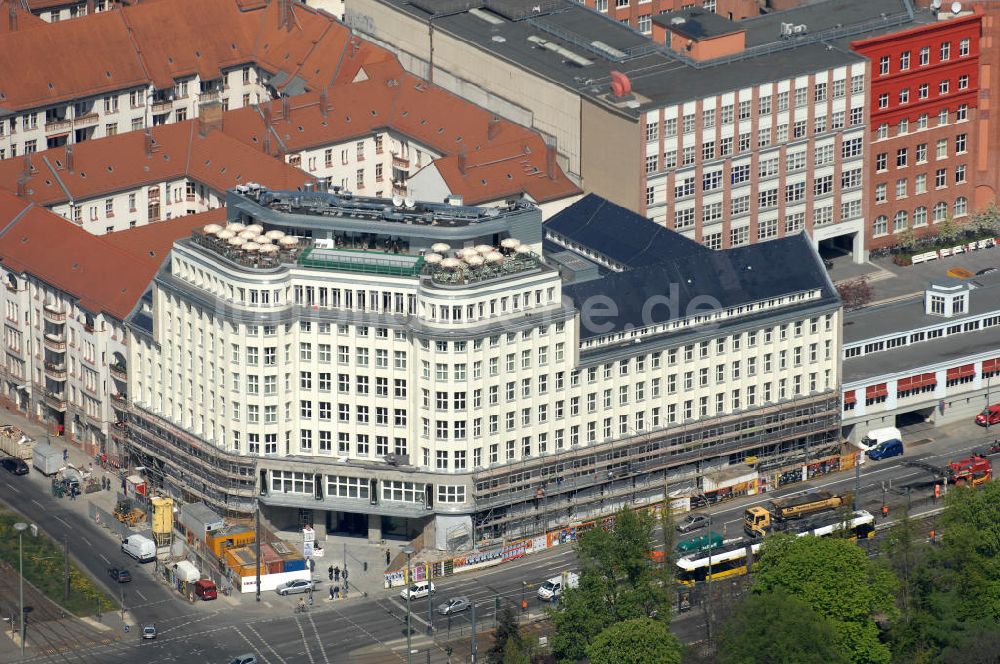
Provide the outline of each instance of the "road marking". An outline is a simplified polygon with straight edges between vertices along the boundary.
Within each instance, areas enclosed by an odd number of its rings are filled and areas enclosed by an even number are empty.
[[[329,660],[324,647],[321,636],[316,625],[314,620],[312,614],[308,614],[308,619],[316,635],[317,641],[323,660],[326,664],[329,664]]]
[[[311,664],[315,664],[315,661],[308,645],[308,643],[302,623],[297,617],[294,622],[299,629],[305,651],[305,655],[306,654]]]
[[[36,500],[35,499],[31,499],[31,502],[38,506],[40,508],[45,509],[43,505]]]
[[[245,626],[261,641],[282,664],[288,664],[274,649],[269,642],[262,637],[259,632],[258,633],[250,623]]]
[[[427,627],[431,626],[427,621],[420,617],[419,611],[412,610],[414,602],[421,600],[411,600],[411,610],[410,614],[413,619]],[[405,615],[406,611],[406,607],[400,602],[394,599],[390,598],[389,602],[402,611]]]
[[[106,564],[111,565],[111,561],[106,558],[103,554],[99,554],[99,556]]]
[[[144,602],[149,600],[138,590],[135,591],[135,592]]]
[[[67,528],[71,528],[70,524],[69,524],[59,516],[54,516],[54,518],[60,522]]]
[[[91,543],[87,539],[86,537],[81,536],[81,539],[85,542],[88,547],[92,547]]]
[[[252,648],[253,652],[257,653],[260,658],[263,662],[268,663],[267,658],[260,654],[257,648],[250,640],[250,639],[241,632],[238,627],[232,625],[232,629]],[[252,627],[248,626],[252,631]]]
[[[10,489],[16,493],[20,493],[20,490],[19,490],[9,483],[5,483],[8,487]]]

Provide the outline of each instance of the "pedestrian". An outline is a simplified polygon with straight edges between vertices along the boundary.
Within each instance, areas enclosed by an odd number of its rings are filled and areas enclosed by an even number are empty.
[[[331,600],[335,599],[335,595],[334,588],[333,586],[330,586],[329,590],[329,594],[330,600]]]
[[[333,569],[333,580],[338,581],[339,581],[340,577],[340,570],[339,566],[335,566]]]
[[[343,571],[343,578],[346,584],[348,577],[348,570],[345,563],[345,567]]]
[[[64,462],[68,460],[68,450],[64,448],[63,453],[63,458]]]
[[[390,564],[391,558],[390,548],[386,548],[385,553],[385,562],[387,568]]]
[[[314,605],[314,596],[312,592],[310,592],[309,595],[309,605],[312,606]]]
[[[334,569],[332,564],[328,568],[328,576],[330,581],[333,581],[334,577]]]
[[[887,504],[883,504],[882,509],[881,508],[883,518],[887,518],[889,514],[889,507]]]
[[[349,583],[345,575],[344,584],[344,588],[343,590],[345,597],[349,589]]]
[[[340,595],[340,590],[339,586],[334,586],[332,590],[333,597],[338,600]]]

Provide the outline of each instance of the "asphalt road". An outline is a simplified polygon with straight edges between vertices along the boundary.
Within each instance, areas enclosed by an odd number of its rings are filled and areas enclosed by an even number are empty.
[[[155,641],[141,643],[134,631],[103,647],[86,647],[75,652],[31,658],[32,662],[137,662],[148,664],[179,662],[228,662],[235,654],[254,653],[267,664],[406,661],[405,602],[396,590],[337,602],[326,601],[327,586],[324,579],[315,596],[315,605],[305,614],[295,614],[298,597],[283,598],[265,592],[259,604],[244,596],[237,605],[228,600],[189,605],[151,578],[151,571],[125,558],[109,535],[47,494],[16,485],[20,477],[0,477],[0,497],[58,539],[69,532],[73,554],[94,577],[117,591],[106,575],[106,566],[128,560],[135,580],[126,586],[126,603],[138,623],[154,621],[160,633]],[[906,456],[863,465],[859,506],[878,514],[885,488],[894,510],[889,519],[897,517],[906,499],[898,488],[910,483],[921,487],[911,495],[913,514],[933,509],[925,471],[906,466],[903,462],[917,460],[939,466],[958,458],[994,437],[973,426],[960,426],[942,430],[910,431],[908,440],[932,437],[936,440],[907,448]],[[534,593],[539,582],[577,566],[572,546],[563,546],[479,572],[436,579],[437,592],[432,601],[432,609],[451,596],[464,595],[476,604],[479,630],[493,625],[495,598],[518,604],[524,594],[534,615],[544,610]],[[447,661],[442,645],[446,640],[469,639],[471,632],[469,613],[449,619],[433,613],[428,621],[428,600],[416,600],[411,604],[412,640],[415,662],[438,662]],[[748,497],[713,507],[714,530],[721,530],[730,538],[740,536],[743,510],[747,505],[762,501],[760,497]],[[854,489],[855,475],[850,472],[824,476],[769,493],[767,499],[819,488],[840,492]],[[688,644],[705,637],[705,614],[697,609],[676,617],[673,629]],[[105,615],[105,622],[119,629],[121,623]],[[427,636],[428,622],[434,625],[434,640]],[[480,636],[480,648],[487,647],[488,637]]]

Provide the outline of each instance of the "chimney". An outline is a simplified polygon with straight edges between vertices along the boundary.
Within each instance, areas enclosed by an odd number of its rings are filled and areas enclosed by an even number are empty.
[[[555,144],[546,144],[546,175],[552,180],[556,179],[558,166],[557,161],[557,152]]]
[[[16,194],[18,197],[25,198],[27,195],[27,182],[25,178],[22,177],[17,180]]]
[[[153,147],[153,139],[152,135],[151,128],[147,127],[144,131],[144,150],[147,157],[149,157],[152,155]]]
[[[282,119],[289,122],[290,114],[290,103],[288,97],[284,96],[281,98],[282,104]]]
[[[271,155],[271,138],[270,129],[266,128],[264,132],[263,139],[263,150],[266,155]]]
[[[17,31],[17,25],[18,21],[17,12],[14,5],[10,5],[8,10],[9,22],[9,31],[13,32]]]
[[[496,115],[492,115],[489,120],[488,125],[488,140],[492,140],[496,138],[500,131],[500,118]]]
[[[325,120],[327,118],[328,110],[328,94],[327,89],[323,89],[320,94],[319,100],[320,110],[322,116]]]
[[[34,169],[32,164],[31,157],[31,153],[25,153],[23,157],[23,176],[26,178],[30,177]]]
[[[68,172],[73,172],[74,168],[73,157],[73,149],[72,145],[67,145],[65,152],[65,166]]]
[[[262,108],[263,119],[265,127],[265,130],[271,127],[272,121],[272,113],[270,105],[267,105]]]
[[[198,123],[200,136],[204,136],[214,129],[222,131],[224,120],[222,106],[220,102],[207,102],[199,105]]]
[[[466,152],[464,149],[459,152],[458,157],[458,169],[461,174],[464,175],[466,174],[466,167],[467,161]]]

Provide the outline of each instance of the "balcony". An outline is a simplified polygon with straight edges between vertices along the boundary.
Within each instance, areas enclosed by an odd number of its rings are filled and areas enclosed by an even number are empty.
[[[171,112],[173,109],[173,101],[162,101],[160,102],[154,102],[151,107],[151,112],[153,115],[157,115]]]
[[[60,353],[65,352],[66,346],[65,336],[48,333],[43,336],[43,345],[48,349]]]
[[[66,398],[64,393],[56,393],[48,391],[45,391],[44,396],[44,401],[46,405],[58,411],[65,412],[67,405]]]
[[[213,90],[202,91],[199,96],[199,102],[202,103],[215,102],[220,101],[222,91],[217,89]]]
[[[69,131],[73,126],[73,119],[54,119],[45,123],[44,127],[45,133],[51,133],[65,131]]]
[[[67,376],[66,366],[64,364],[60,364],[49,362],[44,363],[46,375],[56,381],[65,381]]]
[[[408,171],[410,167],[410,159],[393,154],[392,157],[392,163],[393,167],[402,170]]]
[[[73,121],[73,126],[76,128],[83,128],[93,126],[97,124],[99,120],[99,115],[95,112],[91,112],[84,115],[76,117]]]
[[[127,411],[129,406],[127,394],[121,393],[113,393],[111,396],[111,406],[117,410]]]
[[[123,364],[113,364],[108,367],[112,376],[112,377],[120,381],[125,382],[127,381],[127,367]]]
[[[406,197],[408,194],[408,188],[405,184],[395,183],[394,181],[392,188],[393,195]]]
[[[45,305],[43,308],[43,315],[46,320],[56,323],[63,323],[66,319],[66,312],[53,305]]]

